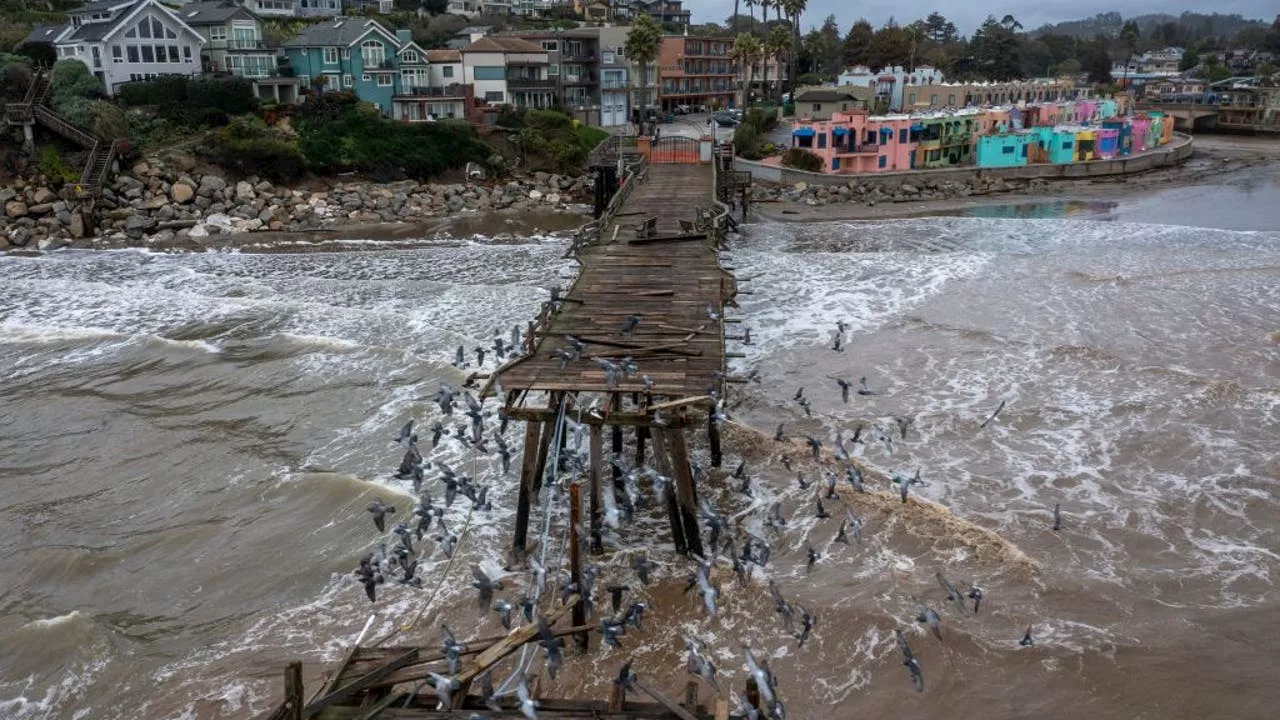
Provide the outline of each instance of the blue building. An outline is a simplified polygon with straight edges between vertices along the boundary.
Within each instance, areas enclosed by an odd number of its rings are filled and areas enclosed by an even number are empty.
[[[413,42],[408,29],[392,33],[373,19],[340,17],[311,26],[284,44],[285,55],[302,85],[319,92],[342,90],[376,106],[385,115],[410,122],[449,117],[466,118],[467,88],[459,84],[432,86],[428,53]]]
[[[1034,135],[1021,132],[1008,132],[999,134],[978,136],[975,146],[975,165],[983,168],[1024,166],[1028,164],[1028,145],[1036,142]]]

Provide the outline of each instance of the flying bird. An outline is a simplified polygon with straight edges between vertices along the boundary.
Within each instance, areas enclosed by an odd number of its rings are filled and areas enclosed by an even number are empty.
[[[395,507],[387,505],[380,498],[376,498],[367,507],[367,511],[372,514],[375,526],[379,532],[385,532],[385,515],[395,513]]]
[[[1003,399],[989,417],[980,424],[980,429],[984,429],[992,422],[993,422],[1005,406],[1006,402]]]

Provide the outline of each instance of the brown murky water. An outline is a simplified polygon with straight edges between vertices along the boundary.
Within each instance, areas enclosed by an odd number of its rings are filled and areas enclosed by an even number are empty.
[[[731,253],[740,276],[756,278],[739,312],[754,335],[742,367],[758,367],[765,382],[733,390],[726,470],[746,459],[754,496],[715,474],[701,495],[774,548],[770,563],[744,587],[723,570],[720,615],[709,620],[682,586],[691,566],[666,553],[664,519],[652,505],[615,537],[621,550],[598,558],[601,585],[622,580],[654,608],[618,649],[573,656],[548,692],[602,697],[619,663],[634,655],[636,671],[674,691],[683,685],[683,636],[707,640],[726,686],[742,688],[742,643],[769,659],[790,717],[930,717],[1273,718],[1280,604],[1273,581],[1280,568],[1280,278],[1279,185],[1264,182],[1167,195],[1061,216],[926,218],[873,224],[752,225]],[[465,375],[449,365],[454,347],[484,345],[527,316],[569,269],[560,241],[434,243],[407,250],[298,255],[83,253],[0,259],[0,366],[0,636],[0,718],[243,718],[266,708],[277,694],[282,663],[300,657],[313,687],[322,662],[336,660],[372,617],[369,638],[413,620],[448,563],[428,540],[421,570],[427,592],[388,583],[372,606],[349,573],[379,539],[362,507],[377,495],[408,513],[410,487],[389,477],[399,459],[394,432],[410,417],[425,425],[438,415],[428,396]],[[500,632],[496,614],[478,615],[466,577],[473,561],[495,571],[504,561],[516,478],[449,437],[429,456],[492,486],[493,511],[469,513],[465,500],[447,510],[449,527],[466,533],[441,595],[400,639],[434,643],[441,620],[465,638]],[[812,482],[820,478],[802,443],[774,443],[773,427],[829,441],[859,425],[896,430],[894,416],[914,419],[905,441],[854,445],[875,494],[840,493],[864,524],[862,544],[833,544],[839,520],[814,518],[816,485],[802,491],[783,454]],[[784,632],[763,585],[769,578],[819,619],[803,649]],[[978,616],[957,617],[933,579],[939,569],[963,588],[972,580],[986,591]],[[893,628],[903,627],[922,665],[927,691],[914,693],[894,647]],[[921,502],[901,506],[883,476],[919,470]],[[625,566],[636,550],[647,547],[659,581],[642,588]],[[913,621],[915,595],[943,615],[941,643]],[[878,394],[843,402],[831,376],[866,380]],[[563,518],[555,512],[546,551],[553,569],[562,557]],[[778,532],[762,525],[771,504],[781,502],[788,527]],[[1157,224],[1165,209],[1203,220],[1201,227]],[[851,325],[843,353],[828,349],[837,318]],[[801,385],[814,406],[811,418],[790,399]],[[509,599],[524,591],[524,572],[507,577]],[[977,427],[1002,399],[1007,407],[985,431]],[[1050,530],[1053,504],[1062,505],[1063,530]],[[1017,644],[1029,624],[1037,645]],[[808,545],[821,557],[806,570]],[[507,433],[518,458],[518,427]],[[1214,208],[1241,207],[1223,220]]]

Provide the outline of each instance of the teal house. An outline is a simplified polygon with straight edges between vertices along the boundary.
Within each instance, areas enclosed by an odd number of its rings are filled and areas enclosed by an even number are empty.
[[[1077,131],[1073,128],[1055,128],[1049,139],[1048,151],[1049,161],[1056,164],[1061,163],[1071,163],[1075,161],[1075,154]]]
[[[405,78],[417,78],[418,65],[425,85],[427,61],[426,53],[412,43],[408,36],[400,37],[372,19],[340,17],[311,26],[283,44],[285,54],[303,87],[309,87],[318,92],[341,90],[351,92],[364,101],[374,104],[386,115],[392,116],[396,97],[401,95]]]
[[[1024,166],[1028,164],[1028,144],[1035,144],[1035,137],[1029,134],[1018,132],[978,136],[975,146],[975,164],[981,168],[1010,167]]]
[[[1118,103],[1112,99],[1103,99],[1098,101],[1098,108],[1097,112],[1099,120],[1104,121],[1114,118],[1118,115]]]

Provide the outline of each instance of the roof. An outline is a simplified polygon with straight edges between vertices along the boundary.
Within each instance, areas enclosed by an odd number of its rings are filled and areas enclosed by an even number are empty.
[[[64,42],[81,41],[96,41],[102,39],[116,28],[119,22],[123,19],[123,15],[116,17],[109,21],[105,22],[101,22],[87,23],[83,24],[67,37]]]
[[[76,14],[100,12],[120,7],[132,6],[138,0],[99,0],[96,2],[90,2],[81,7],[70,12]]]
[[[200,25],[224,22],[241,13],[252,15],[244,8],[226,1],[190,3],[182,6],[175,11],[188,25]]]
[[[796,97],[796,102],[818,103],[829,102],[838,102],[852,100],[865,102],[870,97],[871,93],[869,88],[827,89],[813,89],[801,91]]]
[[[530,53],[545,53],[541,46],[520,38],[510,37],[490,37],[481,38],[465,47],[462,52],[507,52]]]
[[[69,24],[43,26],[38,24],[33,27],[31,33],[19,44],[53,44],[57,39],[61,33],[68,29]]]
[[[432,49],[426,51],[426,57],[428,62],[461,62],[461,51],[454,49]]]
[[[492,31],[492,26],[467,26],[454,33],[454,36],[468,36],[472,34],[487,34]]]
[[[383,30],[379,24],[374,21],[363,18],[339,17],[318,23],[307,28],[296,36],[284,42],[283,47],[319,47],[348,46],[357,41],[371,30],[378,30],[393,39],[398,47],[399,39]]]

